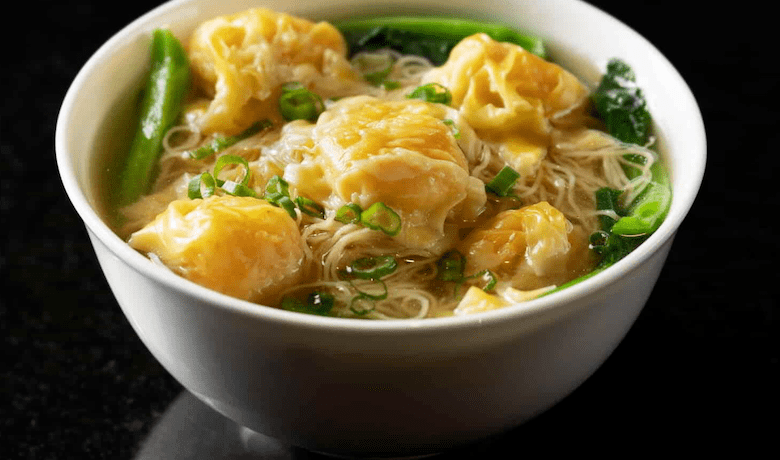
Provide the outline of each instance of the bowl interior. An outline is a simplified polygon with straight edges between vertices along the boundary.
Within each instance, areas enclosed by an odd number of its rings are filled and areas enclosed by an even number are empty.
[[[96,52],[79,73],[66,96],[59,116],[56,137],[57,160],[65,189],[88,229],[119,257],[136,268],[169,284],[172,288],[189,290],[210,298],[226,307],[263,315],[280,315],[294,321],[323,321],[262,308],[206,290],[154,266],[119,239],[110,228],[105,198],[117,151],[128,145],[133,106],[147,67],[150,34],[153,29],[166,26],[183,39],[200,22],[214,16],[258,6],[289,12],[315,20],[374,14],[424,13],[458,15],[508,24],[545,39],[551,59],[567,68],[594,87],[608,60],[617,56],[632,65],[647,98],[659,138],[659,147],[671,172],[674,197],[670,213],[661,228],[638,249],[607,271],[564,291],[524,304],[522,309],[513,307],[485,314],[485,318],[514,315],[563,303],[615,281],[642,262],[674,234],[694,201],[704,172],[706,144],[703,123],[697,104],[686,83],[669,61],[653,46],[627,26],[592,5],[576,0],[550,0],[540,3],[518,0],[479,3],[468,0],[416,0],[412,1],[342,0],[337,8],[319,1],[239,0],[216,2],[205,0],[173,0],[148,13],[121,30]],[[354,327],[394,327],[369,325],[360,321],[346,320]],[[468,318],[448,318],[441,321],[460,323],[472,321]],[[424,320],[433,325],[437,320]]]

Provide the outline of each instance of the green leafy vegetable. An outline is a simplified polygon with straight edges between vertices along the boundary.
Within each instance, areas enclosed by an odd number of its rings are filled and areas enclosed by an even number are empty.
[[[631,67],[620,59],[611,59],[608,64],[606,71],[599,85],[592,96],[596,110],[605,123],[608,131],[612,136],[623,142],[643,146],[647,144],[650,136],[652,121],[642,90],[636,85],[636,78]]]
[[[514,43],[539,56],[545,57],[545,50],[541,40],[521,33],[506,26],[465,19],[441,17],[411,17],[396,16],[392,17],[384,17],[362,18],[342,21],[333,24],[339,29],[346,39],[351,55],[364,51],[371,51],[388,47],[401,53],[426,57],[435,65],[440,65],[446,62],[453,47],[465,37],[482,32],[498,41]]]
[[[595,192],[596,208],[597,210],[611,212],[612,216],[606,213],[599,215],[599,221],[602,230],[609,231],[617,220],[613,216],[619,217],[622,211],[619,205],[619,199],[623,192],[619,190],[604,187],[599,189]]]
[[[658,228],[668,213],[671,203],[672,192],[668,174],[660,161],[656,161],[650,168],[651,180],[639,196],[625,210],[619,206],[620,190],[601,189],[596,192],[597,209],[612,211],[613,216],[605,215],[599,216],[601,230],[591,235],[590,244],[594,251],[601,256],[599,267],[604,268],[616,262],[632,251]],[[652,118],[648,110],[646,101],[640,88],[636,84],[635,74],[628,64],[619,59],[613,59],[608,62],[606,72],[593,95],[595,108],[612,136],[624,143],[645,146],[650,143],[652,123]],[[636,177],[639,169],[628,166],[624,168],[628,177]],[[626,159],[635,163],[642,164],[642,160],[627,154]]]
[[[118,202],[120,206],[132,203],[149,190],[154,177],[156,163],[162,151],[162,141],[168,129],[172,126],[179,114],[182,102],[189,85],[190,75],[188,58],[182,45],[170,31],[163,29],[157,29],[153,32],[151,50],[151,69],[148,75],[141,107],[139,124],[119,180]]]

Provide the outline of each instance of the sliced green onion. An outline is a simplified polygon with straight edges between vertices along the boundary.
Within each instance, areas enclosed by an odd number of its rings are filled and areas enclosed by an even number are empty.
[[[599,253],[602,253],[604,248],[607,246],[609,240],[610,234],[606,231],[600,230],[592,233],[589,237],[589,247]]]
[[[277,200],[271,203],[285,210],[293,219],[297,218],[297,215],[295,211],[295,204],[290,197],[282,197]]]
[[[401,221],[400,216],[389,207],[381,202],[376,202],[360,214],[360,222],[365,226],[372,229],[382,231],[391,236],[397,235],[401,229]]]
[[[283,208],[293,218],[297,217],[295,210],[295,204],[290,197],[289,190],[289,184],[279,176],[275,175],[270,179],[266,185],[265,192],[263,199],[276,206]]]
[[[366,279],[377,280],[396,271],[398,265],[396,259],[392,256],[376,256],[374,257],[365,257],[354,260],[346,269],[347,274],[360,279]]]
[[[284,84],[282,88],[282,93],[279,100],[279,106],[280,112],[284,119],[288,121],[301,119],[302,120],[315,121],[324,110],[324,104],[320,96],[310,91],[305,87],[299,83],[295,82]]]
[[[452,99],[452,95],[448,89],[440,84],[434,82],[423,85],[416,88],[407,96],[407,98],[414,99],[420,99],[427,102],[436,103],[441,103],[446,105],[450,103]]]
[[[227,136],[229,137],[219,136],[215,137],[211,142],[187,153],[192,158],[198,160],[206,158],[235,144],[240,141],[249,137],[273,125],[268,119],[257,122],[241,133],[235,136]]]
[[[488,184],[486,184],[486,190],[495,194],[501,197],[506,197],[510,195],[520,174],[512,168],[508,166],[504,166]]]
[[[487,269],[481,271],[473,275],[465,276],[466,258],[463,254],[456,250],[449,250],[437,262],[437,279],[444,281],[451,281],[456,283],[454,290],[456,297],[458,296],[462,285],[465,283],[471,283],[475,280],[480,279],[486,280],[482,289],[487,292],[494,289],[497,283],[497,277],[491,270]]]
[[[401,86],[400,82],[391,80],[385,80],[381,82],[381,86],[387,90],[391,90],[400,88]]]
[[[207,198],[215,194],[216,182],[213,176],[209,172],[204,172],[193,177],[188,184],[188,197],[191,199]]]
[[[337,210],[335,218],[336,221],[346,224],[353,223],[359,223],[362,210],[360,206],[354,203],[348,203]]]
[[[235,196],[252,197],[257,197],[257,193],[250,187],[246,185],[229,180],[222,182],[221,187],[227,194]]]
[[[352,65],[363,75],[364,79],[373,85],[379,85],[384,82],[391,71],[395,62],[393,56],[387,53],[360,53],[351,60]]]
[[[369,313],[375,309],[375,301],[368,296],[363,294],[359,294],[353,298],[350,304],[350,309],[354,314],[359,315],[364,315]]]
[[[305,214],[322,219],[326,218],[325,217],[325,212],[324,207],[317,203],[313,200],[305,197],[298,196],[295,201],[299,209]]]
[[[453,135],[455,139],[459,139],[460,137],[460,132],[454,121],[450,119],[446,119],[442,120],[445,125],[449,126],[452,131]]]
[[[352,280],[349,282],[358,293],[359,296],[374,300],[382,300],[386,299],[388,295],[388,291],[386,283],[380,280],[360,280],[356,281]]]
[[[456,250],[450,250],[443,255],[437,262],[437,278],[444,281],[453,281],[460,282],[464,277],[464,273],[466,262],[465,256]]]
[[[219,180],[219,174],[226,166],[237,165],[244,167],[245,172],[240,182],[241,185],[247,185],[250,179],[251,171],[247,160],[241,156],[235,155],[224,155],[219,157],[215,164],[213,175],[216,180],[218,185],[222,186],[223,181]]]
[[[289,197],[289,185],[281,176],[275,175],[268,181],[266,185],[264,198],[269,201],[274,201],[279,199],[283,197]]]
[[[293,297],[286,297],[282,299],[281,305],[282,309],[304,313],[325,316],[329,315],[334,305],[334,295],[323,292],[313,292],[308,295],[305,302]]]
[[[490,291],[494,289],[497,283],[497,279],[494,273],[490,269],[485,269],[465,279],[469,280],[481,278],[486,280],[485,285],[481,288],[486,292]]]

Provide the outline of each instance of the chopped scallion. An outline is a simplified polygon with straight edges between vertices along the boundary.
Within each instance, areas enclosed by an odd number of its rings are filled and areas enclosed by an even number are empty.
[[[486,184],[486,190],[495,194],[498,196],[503,197],[511,196],[511,193],[520,174],[509,166],[504,166],[488,184]]]
[[[324,220],[325,214],[324,207],[317,203],[313,200],[302,196],[298,196],[295,201],[298,207],[303,213],[313,217],[317,217]]]
[[[386,299],[388,295],[388,291],[386,283],[380,280],[362,280],[354,281],[355,280],[349,282],[358,293],[358,296],[364,297],[373,300],[382,300]]]
[[[346,269],[346,274],[362,279],[366,279],[377,280],[392,273],[396,270],[398,265],[396,259],[392,256],[376,256],[374,257],[365,257],[354,260]]]
[[[267,182],[263,199],[274,205],[282,208],[287,211],[289,215],[293,218],[297,217],[295,210],[295,204],[290,197],[289,190],[289,184],[279,176],[275,175]]]
[[[436,83],[428,83],[414,89],[407,97],[411,99],[420,99],[427,102],[444,104],[446,105],[450,103],[452,99],[452,95],[448,89],[440,84]]]
[[[222,182],[221,187],[227,194],[235,196],[252,197],[257,197],[257,193],[251,188],[244,184],[235,182],[230,180]]]
[[[188,197],[191,199],[207,198],[215,194],[216,182],[213,176],[209,172],[204,172],[193,177],[188,184]]]
[[[239,184],[246,186],[248,183],[250,178],[251,172],[248,162],[245,158],[237,155],[224,155],[219,157],[215,164],[213,175],[219,186],[223,188],[223,181],[219,180],[219,175],[225,167],[235,165],[242,166],[245,172],[244,173]]]
[[[459,139],[460,137],[460,132],[454,121],[450,119],[445,119],[441,121],[443,121],[445,125],[449,126],[451,128],[453,135],[455,139]]]
[[[198,160],[206,158],[235,144],[240,141],[249,137],[273,125],[269,120],[262,120],[257,122],[241,133],[235,136],[216,136],[211,142],[187,153],[190,157]]]
[[[362,210],[360,206],[354,203],[348,203],[337,210],[335,218],[336,221],[346,224],[355,223],[359,223]]]
[[[355,296],[350,303],[350,310],[355,314],[361,316],[369,313],[375,309],[375,300],[363,294],[358,294],[360,295]]]
[[[364,79],[373,85],[377,86],[383,83],[391,71],[395,62],[394,57],[387,53],[360,53],[352,58],[351,62],[354,67],[363,75]]]
[[[456,250],[450,250],[443,255],[437,262],[437,278],[444,281],[461,281],[464,277],[464,273],[466,261],[465,256]]]
[[[365,226],[372,229],[381,231],[391,236],[397,235],[400,231],[402,226],[400,216],[388,206],[381,202],[376,202],[360,214],[360,222]]]
[[[450,250],[443,255],[437,262],[437,276],[438,280],[455,282],[455,294],[457,297],[462,285],[465,283],[480,279],[485,280],[485,284],[481,288],[486,292],[494,289],[497,283],[497,276],[491,271],[486,269],[469,276],[465,276],[466,258],[463,254],[456,250]]]
[[[333,308],[335,299],[333,295],[325,292],[312,292],[307,297],[305,302],[293,297],[286,297],[282,299],[281,305],[282,309],[304,313],[328,316]]]
[[[292,82],[282,86],[282,93],[279,100],[279,105],[280,113],[286,121],[301,120],[315,121],[324,110],[324,104],[320,96],[310,91],[300,83]]]
[[[497,279],[495,275],[491,270],[485,269],[465,279],[469,280],[478,279],[480,278],[485,280],[485,285],[481,288],[486,292],[490,291],[494,289],[497,283]]]

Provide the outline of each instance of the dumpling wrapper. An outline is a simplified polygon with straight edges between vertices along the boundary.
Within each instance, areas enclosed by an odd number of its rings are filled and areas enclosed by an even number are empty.
[[[214,196],[204,199],[174,201],[150,223],[130,236],[129,245],[144,254],[152,253],[173,271],[198,284],[237,298],[268,304],[283,289],[299,282],[304,255],[302,239],[296,222],[282,209],[258,198],[226,196]]]
[[[517,209],[503,211],[469,234],[461,243],[458,248],[466,257],[467,263],[465,272],[469,274],[488,269],[495,273],[501,280],[508,280],[514,288],[526,290],[539,288],[564,282],[586,272],[592,261],[587,252],[587,241],[579,227],[574,227],[562,213],[545,201]]]
[[[263,8],[253,8],[239,13],[217,17],[200,24],[192,35],[189,44],[189,52],[195,83],[210,99],[205,107],[194,105],[190,111],[204,133],[219,132],[231,135],[239,133],[259,119],[266,118],[277,123],[282,121],[277,107],[282,84],[293,81],[301,83],[324,97],[339,93],[363,80],[350,66],[346,57],[347,46],[340,32],[333,26],[325,22],[316,23],[297,17]]]
[[[499,144],[499,150],[504,160],[524,177],[534,174],[542,158],[546,155],[551,129],[550,118],[584,105],[588,94],[587,88],[573,75],[558,65],[549,62],[514,44],[496,41],[485,34],[476,34],[465,38],[453,48],[446,63],[427,72],[423,77],[423,82],[436,82],[449,89],[452,95],[452,106],[458,109],[465,120],[483,138]]]
[[[387,101],[368,96],[357,96],[340,100],[321,115],[312,130],[313,150],[301,164],[286,167],[285,177],[303,194],[335,205],[353,202],[365,208],[376,202],[382,202],[398,213],[402,221],[402,229],[397,238],[405,246],[418,249],[432,249],[445,238],[444,224],[451,212],[456,211],[460,218],[474,219],[483,208],[486,200],[483,182],[469,175],[467,161],[453,134],[452,127],[444,121],[458,116],[456,112],[447,106],[415,100]],[[336,200],[323,196],[328,188]]]

